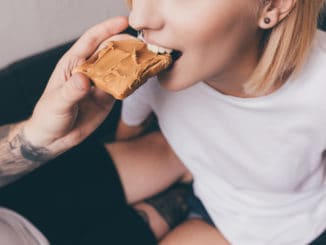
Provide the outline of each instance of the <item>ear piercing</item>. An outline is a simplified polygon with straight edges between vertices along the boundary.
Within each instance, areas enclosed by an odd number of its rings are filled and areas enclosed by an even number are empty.
[[[264,20],[265,25],[266,24],[270,24],[271,20],[269,17],[265,17]]]
[[[269,5],[271,2],[271,0],[264,0],[263,3],[265,5]]]
[[[271,19],[269,17],[265,17],[264,19],[264,23],[267,24],[267,25],[271,23]],[[266,6],[271,4],[271,0],[263,0],[263,4]]]

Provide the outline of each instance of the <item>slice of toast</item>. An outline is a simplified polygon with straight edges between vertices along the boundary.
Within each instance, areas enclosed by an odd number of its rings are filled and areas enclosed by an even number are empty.
[[[144,83],[147,79],[156,75],[161,71],[169,67],[172,63],[172,58],[170,54],[157,54],[147,49],[147,44],[140,40],[136,39],[127,39],[129,40],[113,41],[109,42],[105,48],[101,50],[93,57],[88,60],[83,64],[75,69],[75,72],[81,72],[90,78],[96,86],[110,94],[117,99],[124,99]]]

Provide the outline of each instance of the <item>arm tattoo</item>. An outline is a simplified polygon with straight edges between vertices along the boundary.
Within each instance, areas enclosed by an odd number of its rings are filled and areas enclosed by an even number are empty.
[[[192,190],[191,184],[176,184],[165,191],[149,199],[145,200],[145,202],[153,207],[161,216],[168,224],[170,229],[172,229],[182,222],[186,218],[189,213],[189,205],[187,204],[187,200],[190,195],[193,195]]]
[[[49,150],[43,147],[36,147],[31,144],[25,137],[23,129],[20,130],[15,137],[9,140],[9,134],[12,129],[12,125],[0,127],[0,187],[39,167],[43,163],[51,159],[51,155]]]

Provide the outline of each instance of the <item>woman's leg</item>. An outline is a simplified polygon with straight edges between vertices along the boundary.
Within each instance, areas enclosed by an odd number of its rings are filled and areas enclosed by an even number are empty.
[[[173,185],[177,182],[191,182],[192,176],[174,153],[160,132],[153,132],[135,139],[113,143],[106,146],[118,170],[126,196],[128,203],[131,204],[149,225],[158,240],[160,240],[169,230],[183,221],[186,217],[189,210],[186,202],[187,196],[192,194],[191,185],[181,184]]]
[[[166,236],[159,244],[162,245],[199,245],[203,244],[208,245],[229,245],[228,242],[218,230],[218,229],[206,223],[200,219],[192,219],[185,222],[177,227]]]
[[[118,142],[106,145],[106,147],[114,162],[119,174],[128,203],[133,204],[150,197],[166,189],[177,182],[189,178],[189,172],[183,164],[177,157],[172,150],[163,136],[160,132],[154,132],[132,140]]]

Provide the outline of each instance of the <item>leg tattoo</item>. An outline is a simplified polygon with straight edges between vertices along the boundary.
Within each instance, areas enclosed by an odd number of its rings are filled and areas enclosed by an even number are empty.
[[[153,197],[149,199],[145,200],[145,202],[153,207],[162,217],[168,224],[170,229],[172,229],[179,224],[186,218],[189,213],[189,208],[187,202],[188,195],[192,195],[192,191],[191,184],[176,184],[168,189]]]

